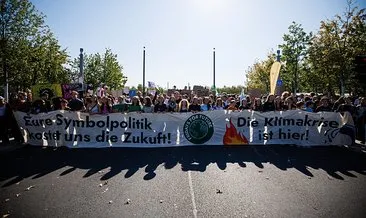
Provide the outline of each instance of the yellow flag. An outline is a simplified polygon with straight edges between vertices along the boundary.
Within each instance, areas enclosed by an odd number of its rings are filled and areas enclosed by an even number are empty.
[[[62,97],[62,92],[61,85],[59,84],[40,84],[32,86],[32,87],[33,100],[36,100],[40,98],[40,97],[43,93],[47,93],[49,95],[49,99],[51,99],[57,97]]]
[[[273,64],[271,68],[270,75],[270,94],[275,94],[275,92],[277,81],[278,79],[281,66],[282,65],[278,62],[277,62],[273,63]]]

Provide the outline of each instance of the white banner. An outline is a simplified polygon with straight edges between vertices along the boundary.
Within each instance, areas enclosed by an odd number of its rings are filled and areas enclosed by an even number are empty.
[[[340,113],[325,112],[321,113],[310,113],[302,111],[294,110],[293,111],[260,113],[253,111],[232,112],[228,111],[210,111],[202,113],[177,113],[151,114],[131,113],[127,114],[115,113],[107,115],[91,115],[83,113],[64,111],[54,111],[46,114],[30,115],[20,112],[15,112],[15,116],[24,135],[25,141],[31,145],[52,146],[83,147],[164,147],[194,145],[222,145],[226,146],[239,145],[292,144],[304,146],[321,145],[351,145],[354,139],[354,128],[352,118],[348,116],[342,117]]]

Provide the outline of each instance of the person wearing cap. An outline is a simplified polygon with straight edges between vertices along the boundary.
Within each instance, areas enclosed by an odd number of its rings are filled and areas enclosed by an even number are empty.
[[[0,139],[4,145],[8,144],[9,143],[9,139],[8,130],[10,128],[10,124],[9,126],[12,116],[12,112],[10,107],[8,103],[6,103],[5,98],[1,96],[0,97]]]

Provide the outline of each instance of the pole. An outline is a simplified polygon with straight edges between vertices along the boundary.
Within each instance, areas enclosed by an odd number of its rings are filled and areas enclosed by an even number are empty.
[[[277,50],[277,54],[276,59],[277,62],[280,62],[281,55],[280,54],[280,50]]]
[[[298,78],[298,64],[297,60],[298,62],[298,57],[296,57],[295,70],[295,77],[294,86],[294,90],[293,94],[295,95],[297,94],[298,84],[298,80],[297,82]]]
[[[215,82],[215,48],[213,48],[213,88],[216,89]]]
[[[143,78],[142,91],[144,97],[145,95],[145,45],[143,48]]]
[[[281,86],[283,85],[279,86],[278,85],[276,80],[276,85],[275,94],[280,95],[281,95]],[[277,50],[277,54],[276,59],[277,62],[281,62],[281,57],[280,50]],[[279,73],[278,80],[281,80],[281,76]]]
[[[83,48],[80,48],[80,67],[79,65],[80,69],[80,74],[82,86],[82,90],[84,94],[84,73],[83,68],[84,64],[83,53]]]

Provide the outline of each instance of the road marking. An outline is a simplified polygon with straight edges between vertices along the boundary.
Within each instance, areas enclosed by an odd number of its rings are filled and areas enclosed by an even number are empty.
[[[197,218],[197,210],[195,200],[195,198],[193,186],[191,174],[191,171],[188,171],[188,176],[190,191],[192,203],[193,209],[193,214],[194,218]]]

